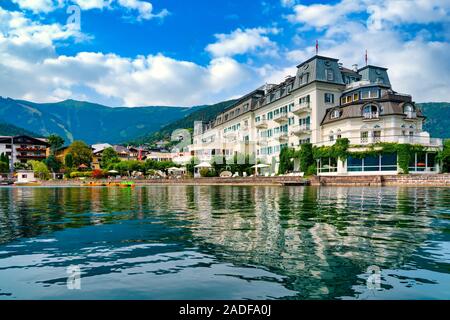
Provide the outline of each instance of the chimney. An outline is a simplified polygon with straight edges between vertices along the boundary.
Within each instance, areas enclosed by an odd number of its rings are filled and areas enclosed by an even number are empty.
[[[357,72],[358,70],[358,64],[354,64],[352,65],[353,67],[353,71]]]

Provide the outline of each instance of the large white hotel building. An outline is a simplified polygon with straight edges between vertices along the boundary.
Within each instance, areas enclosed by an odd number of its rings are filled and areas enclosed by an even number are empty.
[[[191,149],[201,161],[208,161],[215,155],[231,156],[236,153],[254,154],[260,162],[272,165],[273,170],[277,170],[280,150],[284,147],[299,148],[304,143],[309,142],[316,146],[333,145],[338,138],[348,138],[352,146],[365,146],[379,142],[396,142],[422,145],[426,147],[426,152],[414,155],[410,165],[410,172],[439,172],[439,165],[435,158],[436,151],[442,148],[442,140],[433,139],[422,128],[425,118],[410,96],[393,91],[386,68],[369,65],[364,67],[351,69],[343,67],[337,59],[316,55],[297,66],[297,74],[276,85],[266,85],[251,92],[241,98],[217,116],[214,121],[195,125],[193,143]],[[333,159],[318,161],[319,175],[396,174],[398,170],[396,154],[387,155],[357,159],[350,158],[345,161]]]

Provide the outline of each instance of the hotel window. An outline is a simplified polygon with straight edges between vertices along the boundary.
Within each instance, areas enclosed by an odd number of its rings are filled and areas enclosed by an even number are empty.
[[[291,125],[293,125],[295,122],[295,118],[294,117],[290,117],[288,120],[288,124]]]
[[[360,133],[361,143],[366,143],[368,142],[368,138],[369,134],[368,131],[363,131]]]
[[[309,81],[309,73],[306,73],[302,75],[300,81],[302,85],[305,84],[307,84]]]
[[[325,103],[334,103],[334,94],[330,93],[325,93],[324,96]]]
[[[359,94],[358,93],[354,93],[353,96],[353,101],[358,101],[359,99]]]
[[[377,77],[376,80],[377,83],[384,83],[384,78],[382,77]]]
[[[258,116],[256,118],[255,116],[255,121],[256,123],[260,122],[261,118],[262,117]]]
[[[381,127],[377,125],[377,126],[374,127],[373,136],[373,138],[374,142],[380,142],[381,140]]]
[[[329,81],[334,81],[334,74],[332,69],[330,68],[328,68],[325,70],[326,74],[326,80]]]
[[[267,116],[268,120],[272,120],[273,118],[273,112],[271,112],[273,111],[269,112]]]
[[[347,96],[346,97],[346,103],[348,103],[352,102],[352,97],[353,96],[349,95]]]
[[[330,131],[329,136],[329,141],[332,142],[334,141],[334,135],[333,131]]]
[[[365,89],[361,91],[361,98],[364,99],[371,99],[378,98],[379,96],[379,90],[377,88],[374,88],[370,89]]]
[[[340,111],[338,110],[333,110],[331,113],[331,119],[336,119],[340,117]]]
[[[341,97],[341,104],[345,104],[346,102],[346,98],[345,97]]]
[[[248,103],[243,106],[243,110],[246,111],[249,109],[249,104]]]
[[[379,110],[377,106],[373,104],[368,104],[370,105],[366,105],[363,109],[363,118],[366,119],[374,119],[378,118],[379,114]]]
[[[342,137],[341,131],[339,128],[337,131],[336,139],[341,139]]]

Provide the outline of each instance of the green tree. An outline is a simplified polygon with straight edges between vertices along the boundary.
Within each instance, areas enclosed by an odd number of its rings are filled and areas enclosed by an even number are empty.
[[[278,174],[284,174],[289,171],[293,171],[293,161],[292,163],[291,159],[293,156],[293,150],[287,147],[283,147],[280,152],[279,159],[280,157]]]
[[[300,170],[305,173],[308,172],[308,168],[313,165],[315,164],[314,157],[313,158],[312,144],[310,143],[306,143],[301,145],[301,149],[299,151]]]
[[[65,140],[61,137],[55,134],[52,134],[47,137],[47,140],[50,145],[50,150],[52,155],[54,155],[57,149],[58,149],[64,145]]]
[[[104,149],[102,153],[101,167],[103,168],[107,168],[112,164],[120,162],[120,160],[117,153],[112,147],[107,147],[109,148]]]
[[[0,161],[0,173],[5,173],[9,172],[9,164],[2,161]]]
[[[28,162],[31,166],[35,174],[38,178],[42,180],[46,180],[50,178],[50,172],[48,168],[45,163],[39,161],[31,160],[32,161],[28,161]]]
[[[74,164],[73,155],[71,153],[67,153],[69,154],[66,154],[64,161],[66,167],[69,168],[73,168]]]
[[[81,141],[75,141],[70,145],[69,149],[69,153],[71,153],[73,157],[73,164],[77,167],[81,165],[82,164],[89,166],[92,160],[92,151],[91,149],[85,142]]]
[[[44,160],[44,162],[47,166],[52,172],[59,172],[60,168],[61,168],[61,164],[53,154],[48,157],[48,158]]]
[[[446,140],[444,143],[443,150],[438,154],[438,158],[442,163],[442,172],[447,173],[449,173],[450,171],[450,140]]]
[[[25,163],[17,162],[15,163],[14,164],[14,170],[29,170],[33,168],[31,166],[30,163]]]

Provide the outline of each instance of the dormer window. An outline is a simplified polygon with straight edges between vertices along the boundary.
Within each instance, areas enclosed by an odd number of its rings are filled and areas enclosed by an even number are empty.
[[[331,119],[336,119],[340,117],[340,112],[337,108],[335,111],[334,109],[331,113]]]
[[[368,104],[363,108],[363,112],[362,113],[364,119],[378,119],[379,115],[379,109],[377,105],[373,104]]]
[[[403,108],[403,111],[407,118],[415,118],[416,116],[416,114],[414,106],[410,104],[405,104]]]
[[[325,76],[326,74],[326,80],[329,81],[334,81],[334,74],[332,69],[330,68],[328,68],[324,71],[326,72]]]

